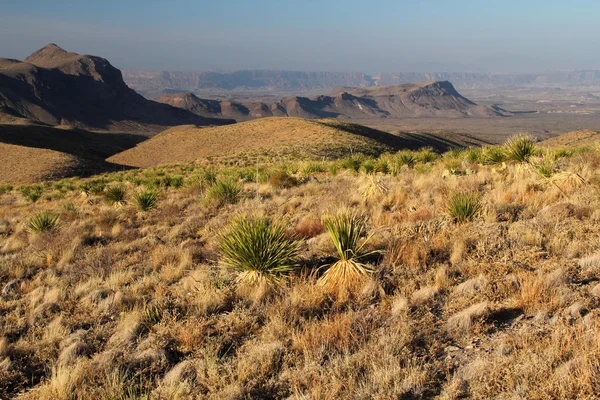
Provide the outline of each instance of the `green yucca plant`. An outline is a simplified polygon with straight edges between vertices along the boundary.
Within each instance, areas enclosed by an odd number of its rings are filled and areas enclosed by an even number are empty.
[[[42,197],[43,188],[39,185],[35,185],[33,186],[24,186],[20,187],[20,191],[23,196],[28,200],[33,203],[34,203]]]
[[[481,159],[482,163],[487,164],[498,164],[503,162],[506,158],[506,154],[504,150],[501,146],[489,146],[482,149]]]
[[[119,206],[125,204],[126,193],[126,189],[122,186],[112,186],[105,190],[105,198],[108,203],[112,205]]]
[[[449,216],[456,222],[461,223],[471,221],[480,214],[483,208],[479,194],[472,192],[464,193],[466,192],[455,192],[450,195],[447,202],[446,209]]]
[[[48,232],[54,230],[58,226],[59,222],[59,217],[51,212],[43,211],[36,214],[30,218],[26,225],[27,229],[31,232],[37,233]]]
[[[364,161],[362,167],[365,173],[368,174],[372,174],[374,173],[376,169],[376,165],[374,161],[370,159]]]
[[[530,162],[531,166],[535,172],[543,178],[550,179],[554,175],[555,169],[554,163],[550,157],[553,156],[547,156],[539,160]]]
[[[527,162],[530,158],[538,153],[534,140],[531,136],[525,135],[519,135],[511,138],[505,143],[504,148],[508,159],[518,162]]]
[[[470,163],[473,164],[477,164],[482,162],[482,153],[483,153],[481,148],[468,148],[466,151],[465,160]]]
[[[234,219],[229,227],[222,236],[221,243],[222,264],[238,272],[238,282],[254,285],[259,284],[270,284],[278,282],[297,266],[295,259],[299,250],[300,242],[286,235],[286,225],[282,222],[274,222],[268,218],[260,217],[239,217]]]
[[[134,201],[140,210],[147,211],[156,207],[158,203],[158,196],[156,192],[150,190],[147,190],[136,193],[133,197]]]
[[[405,165],[409,167],[410,168],[412,168],[416,162],[417,161],[413,152],[406,150],[405,151],[401,151],[396,154],[396,161],[397,163],[400,167]]]
[[[363,157],[359,156],[352,156],[346,158],[341,161],[341,164],[342,168],[354,171],[354,172],[358,172],[360,169],[364,160]]]
[[[424,148],[422,149],[416,153],[415,157],[416,157],[417,161],[424,163],[429,163],[434,161],[440,156],[430,148]]]
[[[220,207],[226,204],[235,204],[238,200],[242,190],[241,186],[237,182],[232,179],[228,179],[224,180],[218,180],[209,188],[208,193],[208,200],[213,201]]]
[[[343,290],[356,287],[361,282],[372,272],[371,268],[365,264],[360,262],[360,259],[374,252],[364,253],[363,249],[368,240],[360,241],[366,230],[366,226],[364,220],[356,212],[344,211],[336,215],[323,217],[323,222],[329,233],[337,252],[338,262],[323,267],[328,267],[324,274],[319,279],[320,284],[331,289]]]

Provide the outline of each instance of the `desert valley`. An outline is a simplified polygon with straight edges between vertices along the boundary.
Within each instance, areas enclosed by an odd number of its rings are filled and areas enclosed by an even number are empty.
[[[531,73],[387,72],[372,76],[361,72],[121,70],[100,56],[77,54],[50,43],[22,60],[0,57],[0,399],[462,399],[593,399],[600,389],[600,71],[588,70]]]

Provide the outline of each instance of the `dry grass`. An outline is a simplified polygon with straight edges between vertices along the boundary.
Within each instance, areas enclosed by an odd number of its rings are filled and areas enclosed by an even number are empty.
[[[191,398],[354,399],[421,398],[596,398],[600,389],[599,348],[600,250],[600,198],[594,178],[600,171],[596,150],[562,158],[557,168],[566,173],[576,172],[590,184],[574,185],[568,192],[544,183],[533,170],[516,165],[470,165],[471,174],[444,175],[444,160],[402,167],[396,175],[343,169],[340,162],[326,162],[310,173],[312,177],[284,190],[267,185],[269,175],[283,167],[297,176],[306,165],[289,163],[261,170],[258,184],[246,178],[256,171],[215,165],[213,170],[189,165],[117,173],[91,179],[41,183],[41,199],[31,204],[16,187],[0,195],[0,398],[60,399]],[[236,285],[236,273],[221,266],[220,238],[235,215],[252,215],[287,221],[286,235],[305,238],[297,257],[298,268],[273,291],[247,290]],[[318,283],[322,266],[336,263],[336,250],[320,219],[346,208],[357,210],[368,221],[362,239],[370,235],[361,260],[372,269],[368,280],[353,289],[353,296],[340,299]],[[161,196],[155,208],[142,212],[131,201],[116,208],[103,201],[103,193],[81,195],[80,184],[124,186],[129,193],[153,189]],[[454,224],[446,214],[446,198],[460,189],[478,193],[482,208],[480,216],[467,224]],[[237,203],[218,205],[206,200],[213,179],[234,179],[242,189]],[[27,220],[42,210],[59,216],[61,223],[52,233],[37,234],[27,231]],[[172,184],[178,175],[184,180],[182,187]]]

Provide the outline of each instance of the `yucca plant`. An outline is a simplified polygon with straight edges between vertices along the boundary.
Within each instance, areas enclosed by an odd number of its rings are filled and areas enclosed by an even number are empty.
[[[530,158],[538,153],[534,140],[531,136],[525,135],[519,135],[511,138],[505,143],[504,148],[508,159],[518,162],[527,162]]]
[[[286,232],[286,224],[282,222],[274,222],[268,218],[260,217],[239,217],[234,219],[229,227],[222,236],[221,243],[222,264],[238,272],[238,282],[252,285],[277,283],[297,266],[295,259],[298,253],[300,242],[288,236]]]
[[[342,160],[341,163],[342,168],[354,171],[354,172],[358,172],[360,169],[364,160],[363,161],[363,157],[359,156],[352,156]]]
[[[468,148],[466,151],[465,160],[470,163],[473,164],[477,164],[481,162],[482,162],[482,149],[480,148]]]
[[[503,162],[506,158],[506,154],[503,148],[499,146],[489,146],[482,149],[481,159],[484,164],[498,164]]]
[[[35,233],[39,233],[48,232],[54,230],[58,226],[59,222],[59,217],[51,212],[43,211],[36,214],[30,218],[26,225],[27,229],[31,232]]]
[[[136,193],[133,197],[133,200],[140,210],[147,211],[156,207],[158,203],[158,196],[156,192],[150,190],[147,190]]]
[[[400,167],[405,165],[409,167],[410,168],[412,168],[417,160],[416,159],[414,154],[410,151],[401,151],[396,154],[396,161],[397,163]]]
[[[333,216],[327,216],[323,218],[323,222],[332,240],[337,252],[338,261],[330,265],[326,265],[327,269],[323,275],[318,279],[320,284],[330,289],[335,289],[342,290],[354,288],[366,278],[372,271],[371,267],[359,261],[364,257],[374,253],[373,252],[367,253],[363,252],[363,248],[368,241],[368,238],[360,242],[366,230],[366,226],[364,220],[356,212],[345,211]]]
[[[125,204],[126,193],[126,189],[122,186],[112,186],[105,190],[105,198],[108,203],[112,205],[119,206]]]
[[[461,223],[471,221],[480,214],[483,208],[479,194],[474,192],[455,192],[450,195],[447,202],[446,210],[449,216],[456,222]]]
[[[430,148],[423,148],[418,152],[416,153],[415,158],[420,162],[425,163],[429,163],[434,161],[440,156]]]
[[[242,189],[236,181],[230,179],[228,180],[219,180],[214,183],[210,188],[208,192],[208,199],[216,202],[216,204],[220,207],[226,204],[234,204],[237,202],[242,191]]]

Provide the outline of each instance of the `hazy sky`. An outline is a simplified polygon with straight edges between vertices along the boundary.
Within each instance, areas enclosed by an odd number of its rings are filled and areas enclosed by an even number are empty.
[[[600,0],[506,0],[502,1],[474,0],[280,0],[33,0],[0,0],[0,56],[21,59],[52,41],[68,50],[105,57],[119,68],[185,70],[277,69],[323,71],[359,71],[372,74],[399,71],[475,71],[516,72],[564,69],[600,69]]]

